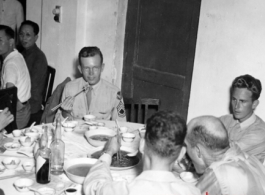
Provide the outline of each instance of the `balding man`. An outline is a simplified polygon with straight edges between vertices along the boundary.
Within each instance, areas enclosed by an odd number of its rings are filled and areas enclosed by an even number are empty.
[[[230,147],[227,131],[222,123],[219,119],[212,116],[201,116],[190,121],[188,125],[188,131],[185,140],[188,154],[192,160],[197,173],[202,174],[196,186],[201,190],[202,194],[215,195],[225,194],[229,195],[258,194],[265,194],[265,169],[261,163],[253,156],[249,155],[241,150],[236,144]]]

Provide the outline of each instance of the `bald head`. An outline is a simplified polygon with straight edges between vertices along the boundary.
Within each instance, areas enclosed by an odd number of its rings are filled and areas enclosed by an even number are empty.
[[[187,139],[191,145],[193,147],[200,143],[201,144],[208,149],[212,150],[213,151],[219,151],[224,149],[228,147],[229,145],[229,141],[227,132],[224,126],[221,121],[217,118],[213,116],[201,116],[191,120],[188,124],[188,128]]]

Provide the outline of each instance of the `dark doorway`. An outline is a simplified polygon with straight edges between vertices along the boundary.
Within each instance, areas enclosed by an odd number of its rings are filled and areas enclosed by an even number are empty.
[[[126,22],[123,72],[122,83],[122,89],[124,97],[131,98],[136,100],[142,98],[155,98],[160,99],[161,104],[159,109],[177,111],[182,117],[187,118],[191,82],[195,52],[201,0],[128,0],[128,8]]]
[[[22,5],[23,7],[24,13],[24,17],[26,20],[26,0],[18,0]]]

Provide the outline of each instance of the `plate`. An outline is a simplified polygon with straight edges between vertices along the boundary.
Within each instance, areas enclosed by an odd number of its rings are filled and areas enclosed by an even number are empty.
[[[104,146],[107,141],[108,140],[104,138],[111,137],[112,137],[116,135],[116,132],[114,130],[104,127],[99,127],[96,129],[90,130],[85,132],[85,136],[87,140],[91,145],[95,147]],[[103,136],[98,138],[100,139],[95,139],[95,136]]]
[[[4,145],[4,146],[7,150],[14,151],[18,150],[20,148],[20,144],[15,142],[10,142],[5,144]]]

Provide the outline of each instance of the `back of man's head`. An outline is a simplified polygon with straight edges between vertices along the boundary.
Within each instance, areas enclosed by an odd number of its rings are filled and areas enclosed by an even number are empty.
[[[229,147],[229,143],[228,134],[222,122],[217,118],[213,116],[201,116],[191,120],[188,125],[188,128],[187,139],[191,146],[194,147],[199,144],[203,146],[208,150],[212,152],[218,152],[228,148]]]
[[[248,90],[252,92],[252,99],[253,101],[259,99],[262,90],[262,86],[260,80],[253,77],[253,76],[247,74],[235,78],[232,84],[232,92],[234,88],[247,88]]]
[[[23,22],[22,21],[20,28],[21,29],[23,25],[28,25],[32,27],[33,29],[33,31],[35,35],[38,35],[39,31],[39,25],[36,23],[32,21],[28,20],[27,20]]]
[[[10,38],[14,39],[14,35],[15,35],[14,31],[11,27],[4,25],[0,25],[0,30],[4,31],[6,35],[10,40]]]
[[[154,154],[163,158],[172,157],[176,157],[178,156],[185,139],[186,133],[186,122],[179,116],[176,113],[167,111],[159,111],[150,117],[147,121],[146,131],[145,138],[145,143],[148,149]]]

